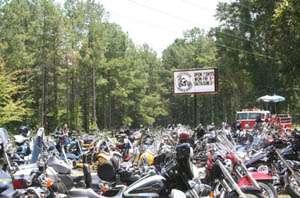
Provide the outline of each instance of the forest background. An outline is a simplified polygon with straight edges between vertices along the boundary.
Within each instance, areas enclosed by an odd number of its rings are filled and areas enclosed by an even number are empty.
[[[138,47],[118,25],[109,21],[109,16],[100,2],[92,0],[67,0],[61,5],[52,0],[0,0],[0,126],[11,128],[21,125],[36,126],[44,126],[50,130],[67,122],[72,129],[82,129],[86,131],[97,128],[102,129],[110,129],[125,126],[129,127],[166,125],[170,123],[179,123],[193,125],[194,117],[194,98],[189,96],[173,96],[172,91],[172,71],[179,69],[216,67],[219,72],[219,94],[211,96],[197,96],[197,123],[219,123],[223,121],[234,122],[236,110],[257,105],[256,98],[263,95],[275,93],[286,97],[286,103],[278,105],[279,111],[288,111],[297,118],[300,107],[300,83],[298,83],[300,71],[300,0],[240,0],[218,4],[216,17],[220,24],[206,33],[198,26],[184,32],[183,38],[178,38],[164,50],[160,58],[147,44]]]

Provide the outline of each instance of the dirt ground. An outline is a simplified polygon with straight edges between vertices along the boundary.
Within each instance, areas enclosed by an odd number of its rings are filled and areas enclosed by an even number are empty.
[[[291,198],[291,196],[287,195],[279,195],[278,198]]]

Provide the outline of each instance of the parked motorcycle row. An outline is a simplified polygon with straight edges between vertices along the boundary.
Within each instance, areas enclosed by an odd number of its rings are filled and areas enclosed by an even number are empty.
[[[31,134],[26,127],[20,127],[19,134],[9,137],[6,129],[0,127],[0,163],[1,167],[0,176],[0,197],[36,197],[40,198],[67,197],[103,198],[108,197],[189,197],[193,198],[204,197],[233,198],[264,197],[275,198],[282,193],[286,193],[292,197],[300,197],[300,159],[297,154],[300,149],[300,134],[296,130],[283,136],[278,136],[279,132],[275,129],[270,128],[256,129],[252,131],[232,130],[226,124],[219,128],[213,125],[205,127],[201,125],[192,130],[181,125],[160,130],[124,130],[112,136],[100,132],[94,135],[69,136],[58,130],[46,136],[44,128],[40,128]]]

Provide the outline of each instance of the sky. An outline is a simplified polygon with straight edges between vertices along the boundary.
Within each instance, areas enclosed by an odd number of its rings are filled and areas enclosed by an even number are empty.
[[[196,26],[207,31],[212,27],[216,26],[218,23],[214,16],[215,15],[217,3],[221,1],[224,2],[229,0],[99,0],[109,14],[108,18],[110,22],[114,22],[120,25],[124,31],[128,33],[129,37],[138,45],[146,43],[160,55],[164,49],[168,47],[176,38],[182,37],[183,32]]]

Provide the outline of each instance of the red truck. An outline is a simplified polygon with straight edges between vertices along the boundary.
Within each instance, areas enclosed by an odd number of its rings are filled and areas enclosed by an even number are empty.
[[[242,129],[253,129],[255,125],[256,121],[259,116],[263,123],[267,121],[269,125],[272,125],[279,128],[280,129],[287,129],[291,130],[292,128],[292,118],[290,114],[271,114],[270,111],[266,110],[262,110],[257,108],[254,108],[250,109],[244,109],[241,111],[236,112],[236,121],[240,123]]]

